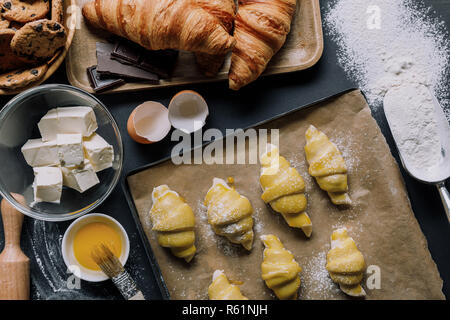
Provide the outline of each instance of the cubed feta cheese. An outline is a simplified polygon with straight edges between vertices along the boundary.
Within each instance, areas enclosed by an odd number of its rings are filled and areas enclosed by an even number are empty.
[[[93,167],[96,172],[112,167],[114,155],[113,147],[109,144],[98,134],[94,133],[91,137],[85,138],[83,140],[83,144],[86,158],[88,158]]]
[[[34,195],[35,202],[43,202],[60,203],[61,196],[62,190],[62,185],[63,181],[61,169],[58,167],[33,167],[35,178],[33,185]]]
[[[96,174],[94,169],[88,160],[85,160],[83,166],[75,167],[62,167],[63,179],[63,185],[76,190],[81,193],[82,193],[91,188],[99,183],[99,180]]]
[[[92,108],[80,106],[81,107],[66,107],[51,109],[40,121],[38,125],[43,141],[50,141],[56,139],[56,134],[74,134],[78,133],[85,137],[89,137],[98,128],[95,114]]]
[[[83,135],[81,136],[87,137],[91,136],[95,132],[97,128],[97,123],[95,113],[91,107],[66,107],[62,108],[57,108],[58,119],[59,133],[79,133]]]
[[[42,137],[43,142],[44,141],[51,141],[56,139],[56,136],[58,132],[58,118],[57,109],[52,109],[47,112],[47,113],[40,121],[38,124],[38,127]]]
[[[77,166],[82,164],[84,160],[84,154],[83,149],[82,138],[81,134],[57,134],[57,140],[56,138],[58,149],[58,156],[60,160],[61,166]]]
[[[35,167],[51,166],[55,165],[59,165],[58,149],[57,145],[56,140],[45,142],[40,139],[29,139],[21,149],[21,150],[26,161],[30,166]]]

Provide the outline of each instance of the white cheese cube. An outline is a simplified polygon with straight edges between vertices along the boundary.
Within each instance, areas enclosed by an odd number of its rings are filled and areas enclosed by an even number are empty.
[[[59,165],[58,149],[57,145],[56,140],[45,142],[40,139],[30,139],[22,146],[21,150],[26,161],[30,166],[35,167],[41,167],[48,166]]]
[[[91,136],[98,128],[95,114],[91,107],[66,107],[62,108],[57,108],[58,119],[59,133],[79,133],[83,135],[81,136],[87,137]]]
[[[96,174],[94,169],[87,159],[85,160],[84,165],[79,167],[62,167],[63,179],[63,185],[76,190],[79,192],[82,193],[91,188],[99,183],[99,180]]]
[[[82,138],[81,134],[57,134],[58,157],[62,166],[77,166],[82,164],[84,160],[84,155],[82,142]]]
[[[41,119],[38,125],[43,141],[50,141],[56,139],[56,134],[74,134],[78,133],[86,137],[88,137],[98,128],[95,114],[92,108],[80,106],[81,107],[67,107],[52,109]]]
[[[112,167],[114,155],[113,147],[109,144],[98,134],[94,133],[91,137],[85,138],[83,139],[83,143],[85,154],[89,160],[96,172]]]
[[[55,140],[58,132],[58,120],[57,109],[52,109],[47,112],[47,113],[40,121],[38,124],[38,127],[42,137],[43,142],[44,141],[48,141]]]
[[[58,167],[36,167],[32,169],[34,170],[35,178],[33,185],[34,195],[34,202],[43,202],[60,203],[62,188],[63,179],[61,169]]]

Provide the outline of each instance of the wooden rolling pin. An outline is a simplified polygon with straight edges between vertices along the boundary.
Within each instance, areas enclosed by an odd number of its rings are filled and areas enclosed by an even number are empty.
[[[30,293],[30,280],[29,259],[22,251],[20,247],[20,238],[23,220],[24,218],[23,214],[16,210],[10,203],[3,199],[1,203],[1,211],[4,229],[5,245],[3,251],[0,255],[0,300],[28,300]],[[24,196],[17,194],[11,194],[19,203],[25,204]]]

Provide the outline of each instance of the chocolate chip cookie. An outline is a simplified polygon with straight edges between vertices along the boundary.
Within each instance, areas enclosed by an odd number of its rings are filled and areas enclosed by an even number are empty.
[[[24,23],[44,18],[48,14],[49,10],[49,0],[1,0],[1,4],[0,9],[2,16],[8,20],[13,21]]]
[[[24,87],[34,82],[36,82],[42,79],[48,69],[48,65],[46,64],[40,66],[28,69],[15,70],[5,74],[0,75],[0,88],[4,89],[11,90]]]
[[[64,10],[63,7],[63,0],[52,0],[51,3],[51,20],[56,21],[60,23],[63,23]]]
[[[64,46],[67,38],[67,33],[64,27],[59,23],[55,21],[44,19],[34,21],[26,24],[19,30],[15,34],[11,42],[11,48],[13,52],[19,56],[36,61],[40,61],[53,57],[57,50]]]
[[[11,41],[15,34],[15,31],[11,29],[2,29],[0,32],[0,73],[24,66],[25,65],[25,61],[14,54],[12,50],[10,45]]]

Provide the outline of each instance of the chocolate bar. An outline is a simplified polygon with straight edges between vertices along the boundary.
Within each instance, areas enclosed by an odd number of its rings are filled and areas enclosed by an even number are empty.
[[[111,53],[114,48],[114,44],[98,42],[96,43],[97,63],[97,72],[103,75],[110,75],[122,78],[127,78],[137,80],[144,80],[149,83],[154,84],[159,84],[159,77],[157,74],[141,69],[129,64],[123,64],[118,61],[111,59]]]
[[[94,91],[97,93],[123,85],[126,81],[123,79],[112,77],[102,76],[97,73],[96,69],[97,65],[96,67],[95,65],[88,68],[87,69],[87,73],[90,84]]]
[[[158,74],[162,78],[169,78],[174,68],[178,58],[178,51],[174,50],[158,50],[154,51],[148,50],[130,41],[123,39],[117,41],[114,49],[111,53],[111,58],[120,62],[129,64],[144,70]]]

